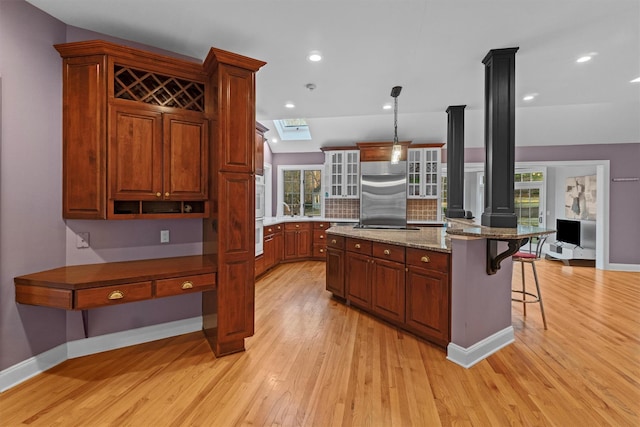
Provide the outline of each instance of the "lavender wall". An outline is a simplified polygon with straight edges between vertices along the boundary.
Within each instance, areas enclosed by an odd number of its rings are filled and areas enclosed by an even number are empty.
[[[21,0],[2,0],[0,5],[0,73],[2,80],[2,134],[0,163],[0,370],[65,342],[65,312],[61,310],[16,305],[13,278],[18,275],[60,266],[65,264],[65,225],[60,215],[61,211],[61,67],[59,55],[50,45],[65,41],[65,26]]]
[[[640,143],[628,143],[626,144],[597,144],[557,146],[516,147],[516,162],[573,161],[610,160],[610,177],[638,177],[640,161]],[[607,187],[609,192],[602,197],[609,197],[610,210],[609,215],[609,263],[640,265],[640,251],[638,251],[638,235],[629,231],[637,229],[637,218],[640,212],[640,182],[609,182]],[[465,153],[465,163],[484,163],[484,148],[466,148]],[[443,154],[446,162],[446,149]]]
[[[0,335],[0,371],[66,342],[83,337],[81,314],[62,310],[16,304],[13,280],[16,276],[66,265],[197,254],[202,252],[201,220],[115,221],[64,221],[61,216],[62,148],[62,92],[61,59],[52,44],[99,38],[125,43],[120,40],[65,25],[22,0],[1,0],[0,5],[0,56],[1,97],[0,194]],[[200,294],[196,294],[128,304],[89,311],[89,332],[92,336],[197,316],[201,314]],[[90,232],[90,249],[75,249],[75,236],[78,231]],[[161,229],[170,229],[171,243],[160,245],[158,236]],[[163,53],[160,49],[147,48]]]
[[[273,211],[271,215],[275,216],[277,209],[277,190],[278,168],[279,165],[314,165],[318,164],[320,165],[324,164],[324,152],[315,152],[313,153],[275,153],[271,154],[271,160],[273,176],[272,208]]]

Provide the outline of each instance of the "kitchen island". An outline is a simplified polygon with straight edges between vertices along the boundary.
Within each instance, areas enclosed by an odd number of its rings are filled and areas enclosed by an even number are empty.
[[[441,347],[446,347],[450,341],[450,292],[451,288],[450,271],[451,266],[449,240],[444,227],[428,227],[411,230],[383,229],[367,229],[355,228],[352,224],[330,227],[327,232],[327,262],[326,287],[336,298],[370,313]]]
[[[511,301],[512,255],[527,238],[552,233],[553,230],[522,226],[512,229],[484,227],[467,220],[449,221],[445,227],[430,227],[407,230],[362,229],[347,225],[330,227],[326,232],[328,237],[326,287],[338,299],[378,317],[441,347],[447,347],[447,359],[465,367],[469,367],[515,340],[511,322]]]

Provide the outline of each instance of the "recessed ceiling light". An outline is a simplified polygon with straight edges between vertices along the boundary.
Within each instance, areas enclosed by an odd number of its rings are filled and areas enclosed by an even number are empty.
[[[318,51],[312,51],[308,54],[307,58],[309,61],[314,62],[318,62],[322,60],[322,54]]]
[[[385,110],[387,110],[392,109],[392,105],[389,103],[385,104],[384,104],[382,108]]]
[[[539,95],[536,93],[532,93],[528,94],[523,97],[523,101],[529,102],[536,98]]]
[[[640,83],[640,77],[636,78],[630,81],[632,83]]]
[[[268,140],[273,143],[277,143],[279,141],[275,138],[271,138],[273,139]]]
[[[576,60],[577,63],[582,63],[590,61],[593,58],[590,56],[586,55],[581,57]]]
[[[284,105],[287,108],[291,109],[295,108],[295,104],[294,104],[290,102],[289,102]]]

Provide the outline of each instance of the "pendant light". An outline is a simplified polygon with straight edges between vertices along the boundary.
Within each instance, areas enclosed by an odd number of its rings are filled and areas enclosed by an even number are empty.
[[[400,86],[394,86],[391,91],[391,95],[394,99],[394,137],[391,155],[391,164],[398,164],[402,153],[402,149],[398,142],[397,127],[397,123],[398,97],[401,91],[402,87]]]

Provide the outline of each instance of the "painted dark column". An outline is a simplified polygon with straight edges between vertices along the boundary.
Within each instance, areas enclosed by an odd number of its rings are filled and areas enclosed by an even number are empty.
[[[482,61],[485,65],[485,201],[485,209],[480,223],[484,226],[507,228],[517,228],[517,219],[514,208],[515,133],[515,54],[519,48],[492,49]]]
[[[461,218],[465,217],[464,202],[464,109],[467,105],[459,105],[457,106],[449,106],[446,111],[448,115],[447,136],[447,202],[446,217],[451,218]]]

